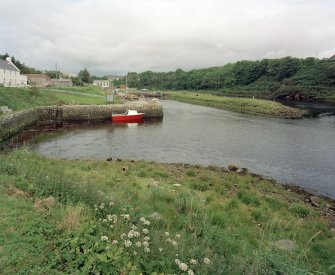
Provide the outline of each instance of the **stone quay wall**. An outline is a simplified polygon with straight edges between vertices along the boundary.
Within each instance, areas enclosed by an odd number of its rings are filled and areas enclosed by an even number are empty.
[[[163,109],[161,104],[156,102],[152,103],[138,103],[122,104],[100,105],[74,105],[52,106],[44,106],[32,108],[6,115],[0,117],[0,142],[4,140],[39,121],[73,122],[91,122],[111,119],[112,114],[124,113],[128,110],[136,110],[145,113],[145,118],[163,118]]]

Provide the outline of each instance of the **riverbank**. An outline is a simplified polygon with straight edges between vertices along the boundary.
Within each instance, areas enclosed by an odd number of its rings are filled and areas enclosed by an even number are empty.
[[[277,102],[266,100],[257,99],[251,98],[234,98],[221,96],[217,96],[206,93],[189,92],[181,91],[177,92],[169,91],[164,94],[169,98],[179,101],[187,103],[200,105],[228,110],[233,112],[253,115],[260,116],[270,117],[287,118],[291,119],[294,118],[301,118],[307,113],[300,109],[289,107]]]
[[[120,274],[161,272],[165,273],[212,274],[243,274],[280,273],[289,274],[322,272],[329,274],[335,271],[335,233],[330,229],[331,211],[327,219],[322,209],[334,207],[334,203],[318,197],[318,207],[312,206],[293,190],[245,171],[239,173],[216,167],[206,167],[177,164],[159,164],[141,161],[137,162],[110,159],[106,161],[72,161],[49,159],[22,149],[0,154],[0,221],[1,225],[0,238],[2,245],[0,251],[0,261],[3,273],[98,273],[113,272]]]

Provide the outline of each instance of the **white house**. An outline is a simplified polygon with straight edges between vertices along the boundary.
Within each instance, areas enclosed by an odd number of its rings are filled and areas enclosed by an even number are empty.
[[[20,70],[11,62],[11,58],[7,56],[6,60],[0,60],[0,86],[11,87],[17,87],[26,86],[27,84],[27,76],[22,75],[20,74]]]
[[[94,80],[93,82],[93,86],[98,86],[104,88],[109,88],[109,81],[107,80]]]

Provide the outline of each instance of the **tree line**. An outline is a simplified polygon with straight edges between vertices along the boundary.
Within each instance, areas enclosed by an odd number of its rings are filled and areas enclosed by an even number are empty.
[[[289,57],[274,59],[265,59],[257,61],[241,61],[234,63],[230,63],[223,66],[185,71],[179,68],[175,71],[165,72],[158,72],[146,71],[141,73],[131,72],[127,75],[129,86],[138,88],[155,89],[188,90],[217,90],[247,87],[252,87],[272,90],[280,87],[282,84],[287,85],[335,87],[335,60],[331,59],[319,59],[310,57],[306,59]]]

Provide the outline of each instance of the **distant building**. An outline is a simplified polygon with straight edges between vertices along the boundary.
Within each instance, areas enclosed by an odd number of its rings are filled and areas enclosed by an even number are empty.
[[[70,79],[51,79],[52,85],[52,86],[57,87],[72,87],[73,85],[72,80]]]
[[[20,70],[13,64],[10,57],[7,57],[6,60],[0,60],[0,86],[11,87],[17,87],[26,86],[27,84],[27,77],[23,75],[20,74]]]
[[[93,82],[93,86],[98,86],[104,88],[109,88],[109,81],[107,80],[94,80]]]
[[[30,85],[35,85],[41,87],[48,87],[52,85],[52,82],[50,77],[46,74],[26,74],[27,78],[27,83]]]

